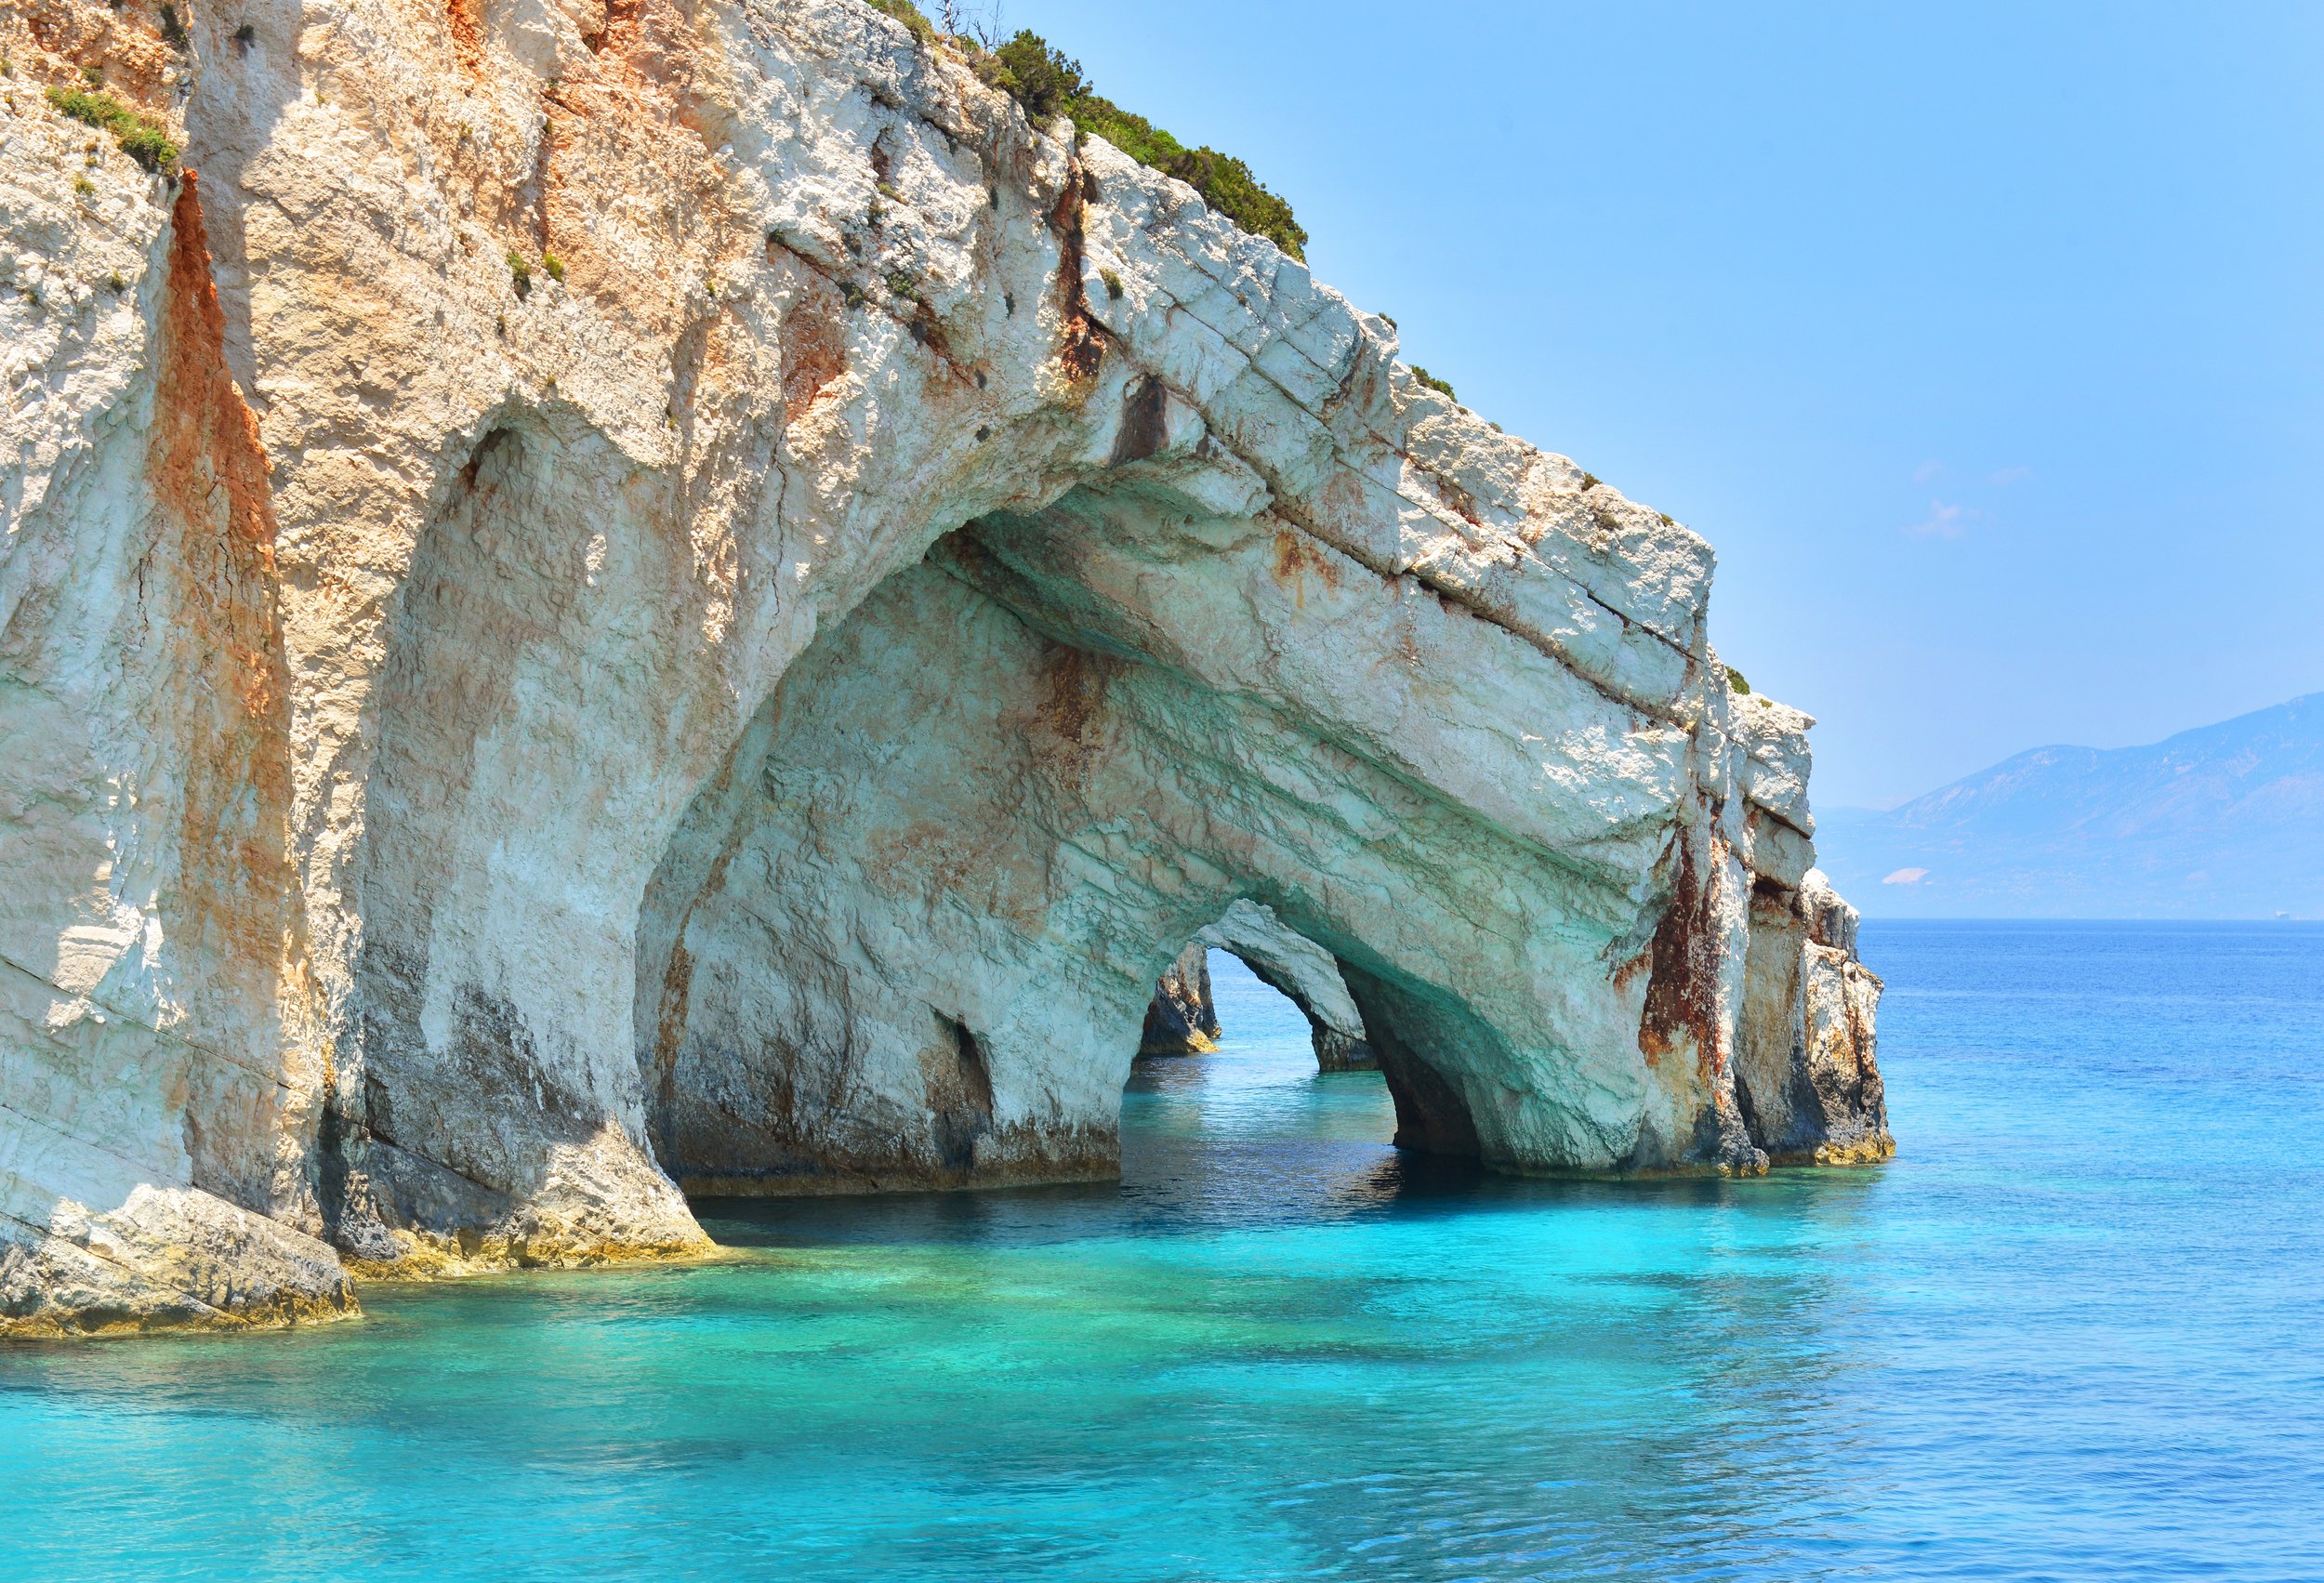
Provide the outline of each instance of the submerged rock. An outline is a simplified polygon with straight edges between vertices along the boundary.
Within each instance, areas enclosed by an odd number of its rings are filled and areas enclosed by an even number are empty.
[[[0,13],[21,92],[0,109],[1,346],[0,481],[0,1330],[272,1323],[349,1312],[347,1276],[686,1256],[707,1246],[680,1191],[790,1192],[1104,1177],[1117,1169],[1119,1091],[1158,978],[1182,944],[1248,900],[1333,961],[1396,1100],[1400,1141],[1521,1171],[1732,1171],[1888,1151],[1871,1033],[1878,990],[1812,879],[1805,716],[1732,691],[1705,635],[1712,552],[1690,532],[1465,411],[1397,362],[1394,331],[1108,144],[1035,125],[945,52],[854,0],[751,1],[699,13],[653,0],[625,9],[355,7],[327,29],[196,10],[180,57],[134,10],[89,13],[69,38]],[[191,171],[158,177],[33,92],[99,53],[124,99],[170,121]]]

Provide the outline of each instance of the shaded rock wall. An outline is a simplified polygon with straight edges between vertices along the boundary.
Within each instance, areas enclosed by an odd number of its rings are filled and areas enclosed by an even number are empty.
[[[1810,895],[1804,717],[1727,693],[1705,633],[1712,555],[1694,534],[1416,383],[1392,330],[1099,140],[1076,146],[857,1],[195,8],[180,51],[147,5],[0,9],[17,88],[0,98],[0,1328],[277,1323],[349,1310],[348,1269],[410,1273],[685,1255],[705,1246],[678,1182],[790,1190],[1102,1174],[1113,1167],[1119,1086],[1157,975],[1194,932],[1248,898],[1338,959],[1415,1146],[1471,1151],[1507,1169],[1757,1169],[1766,1157],[1863,1157],[1883,1146],[1866,976]],[[102,62],[121,94],[182,133],[188,175],[153,177],[37,93]]]
[[[1180,1056],[1214,1051],[1222,1031],[1214,1002],[1208,960],[1208,944],[1199,934],[1158,977],[1141,1033],[1139,1049],[1141,1056]]]

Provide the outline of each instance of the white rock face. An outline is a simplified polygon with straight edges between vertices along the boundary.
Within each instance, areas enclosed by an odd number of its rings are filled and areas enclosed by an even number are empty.
[[[1727,691],[1704,633],[1712,556],[1699,538],[1414,382],[1389,327],[1111,147],[1045,128],[858,0],[421,8],[357,0],[307,12],[196,10],[182,58],[139,9],[0,10],[0,1331],[286,1322],[350,1311],[347,1276],[688,1255],[705,1245],[678,1185],[760,1193],[1101,1176],[1115,1169],[1119,1092],[1155,976],[1193,934],[1248,900],[1333,959],[1398,1100],[1401,1141],[1518,1169],[1723,1170],[1884,1153],[1867,975],[1811,893],[1804,717]],[[117,91],[181,130],[194,179],[152,178],[37,92],[102,58]]]

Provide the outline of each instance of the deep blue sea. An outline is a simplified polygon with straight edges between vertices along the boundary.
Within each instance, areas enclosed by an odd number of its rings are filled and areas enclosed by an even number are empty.
[[[1376,1075],[1316,1075],[1298,1017],[1226,957],[1213,957],[1229,1038],[1218,1057],[1141,1063],[1127,1096],[1121,1186],[703,1207],[733,1259],[708,1267],[366,1287],[363,1323],[262,1337],[0,1347],[0,1578],[1077,1579],[2324,1578],[2324,927],[1868,923],[1864,954],[1888,983],[1880,1042],[1899,1157],[1884,1167],[1728,1182],[1512,1181],[1400,1159]]]

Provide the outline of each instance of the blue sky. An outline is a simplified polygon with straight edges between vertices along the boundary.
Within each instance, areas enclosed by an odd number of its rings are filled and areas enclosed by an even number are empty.
[[[2324,687],[2324,6],[1926,6],[1434,5],[1003,0],[1005,24],[1036,29],[1079,59],[1101,91],[1178,134],[1241,154],[1297,206],[1318,277],[1399,321],[1407,357],[1454,382],[1464,402],[1695,527],[1720,551],[1712,640],[1760,688],[1817,714],[1817,798],[1823,804],[1891,802],[2045,742],[2126,745]]]

